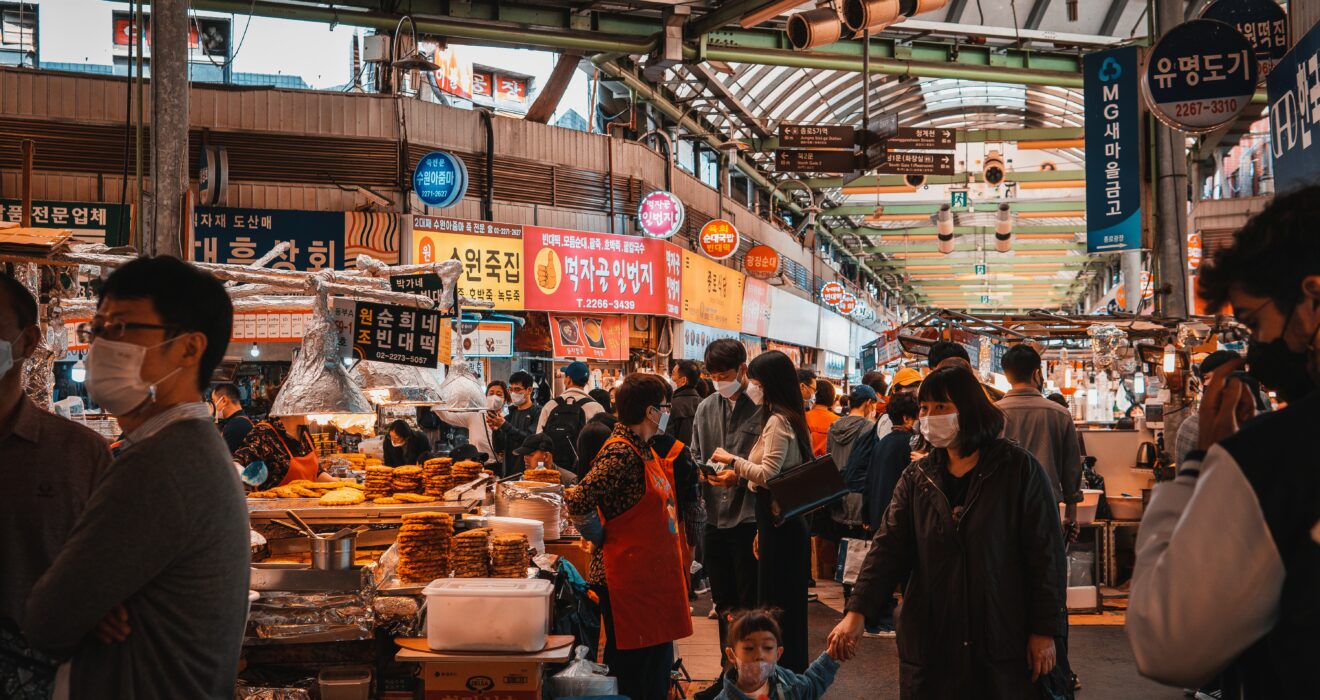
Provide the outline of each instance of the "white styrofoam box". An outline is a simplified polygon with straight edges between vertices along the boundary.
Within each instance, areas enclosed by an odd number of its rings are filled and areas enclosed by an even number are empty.
[[[1066,601],[1067,608],[1071,610],[1087,610],[1096,608],[1098,603],[1098,588],[1095,586],[1073,586],[1067,588]]]
[[[425,588],[428,647],[436,651],[470,651],[519,653],[536,652],[544,648],[549,628],[549,618],[553,585],[544,579],[455,578],[435,580]]]

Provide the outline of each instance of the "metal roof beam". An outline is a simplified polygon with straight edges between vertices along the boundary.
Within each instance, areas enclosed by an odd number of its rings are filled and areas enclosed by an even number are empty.
[[[720,79],[707,64],[701,63],[694,64],[684,64],[683,68],[694,76],[698,81],[704,85],[705,89],[733,113],[736,117],[756,134],[762,137],[769,137],[771,133],[766,126],[764,121],[756,116]]]
[[[1086,179],[1085,170],[1028,171],[1008,171],[1007,182],[1047,182]],[[849,187],[878,186],[899,186],[904,184],[904,177],[896,175],[863,176],[848,183]],[[961,185],[969,183],[969,173],[956,173],[951,176],[928,176],[925,184],[932,185],[947,184]],[[807,178],[804,182],[813,189],[844,187],[843,176]],[[983,182],[983,175],[979,172],[970,173],[973,182]]]
[[[1064,212],[1085,210],[1085,199],[1072,200],[1009,200],[1003,203],[1009,204],[1011,212]],[[882,204],[884,215],[926,215],[936,213],[944,203],[896,204]],[[821,215],[832,216],[858,216],[869,215],[877,208],[877,204],[847,204],[823,210]],[[974,213],[993,214],[1001,202],[974,202],[973,206],[984,204],[985,209]],[[969,214],[961,209],[954,209],[955,216]]]
[[[931,225],[902,228],[881,229],[865,227],[848,228],[844,227],[835,229],[836,233],[874,238],[891,237],[898,237],[910,235],[935,235],[938,227]],[[1033,225],[1031,226],[1016,226],[1013,233],[1030,234],[1050,234],[1071,235],[1085,229],[1081,225]],[[955,226],[954,234],[993,234],[994,226]]]
[[[956,139],[957,144],[972,143],[1016,143],[1036,141],[1072,140],[1084,138],[1084,127],[1044,127],[1043,128],[997,129],[957,130]],[[777,135],[767,138],[754,138],[746,141],[750,150],[761,152],[773,151],[779,147]],[[893,105],[893,100],[887,98],[885,102],[887,107]]]
[[[1035,0],[1029,12],[1026,20],[1024,24],[1024,29],[1034,30],[1038,29],[1042,22],[1050,4],[1050,0]]]
[[[1111,36],[1113,35],[1124,12],[1129,3],[1129,0],[1111,0],[1100,30],[1100,34],[1106,36]]]
[[[914,243],[904,244],[899,241],[885,246],[868,246],[860,249],[867,254],[893,254],[927,252],[938,252],[938,243]],[[1057,243],[1034,243],[1014,242],[1013,251],[1040,251],[1045,250],[1063,252],[1084,250],[1085,244],[1061,242]]]
[[[949,23],[958,23],[961,19],[967,4],[967,0],[951,0],[946,15],[945,21]]]

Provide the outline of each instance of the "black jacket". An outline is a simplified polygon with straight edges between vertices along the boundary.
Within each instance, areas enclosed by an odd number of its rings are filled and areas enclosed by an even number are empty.
[[[875,617],[898,583],[908,578],[897,626],[897,644],[900,661],[900,696],[903,700],[965,698],[1016,700],[1033,697],[1026,657],[1028,634],[1062,637],[1067,626],[1065,560],[1058,511],[1048,479],[1034,457],[1016,445],[1002,439],[983,449],[959,521],[955,521],[945,495],[936,484],[948,461],[946,450],[938,449],[903,472],[846,609]]]
[[[502,426],[492,434],[493,448],[497,453],[502,454],[505,467],[504,477],[524,470],[524,460],[522,456],[514,454],[514,450],[520,448],[526,439],[535,433],[536,426],[540,416],[541,406],[533,403],[524,411],[511,406]]]
[[[384,440],[383,453],[383,461],[386,466],[394,467],[420,464],[430,452],[431,446],[425,435],[412,430],[412,434],[401,447],[394,447],[387,433]]]
[[[675,391],[671,400],[670,418],[666,433],[687,445],[691,446],[693,428],[696,411],[702,399],[693,384],[687,384]]]
[[[227,446],[232,454],[242,445],[244,440],[254,427],[254,422],[241,410],[219,422],[219,427]]]

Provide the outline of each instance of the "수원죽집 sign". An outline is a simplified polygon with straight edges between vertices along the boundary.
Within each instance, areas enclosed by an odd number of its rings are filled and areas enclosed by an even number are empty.
[[[1214,20],[1199,19],[1177,25],[1164,34],[1150,51],[1141,85],[1148,106],[1159,119],[1175,129],[1194,134],[1207,133],[1234,121],[1248,106],[1254,96],[1258,75],[1256,59],[1251,43],[1233,26]],[[1088,116],[1093,107],[1087,102]]]
[[[458,260],[464,265],[458,281],[460,295],[470,299],[489,301],[495,310],[522,310],[524,306],[524,249],[521,226],[435,217],[413,216],[412,247],[412,263],[425,264],[452,259]]]
[[[1085,112],[1087,248],[1090,253],[1139,249],[1142,243],[1140,119],[1137,96],[1138,56],[1136,47],[1126,47],[1087,55],[1084,59],[1084,97],[1087,108]]]

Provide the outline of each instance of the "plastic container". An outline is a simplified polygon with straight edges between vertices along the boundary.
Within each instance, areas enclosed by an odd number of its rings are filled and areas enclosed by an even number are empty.
[[[1124,496],[1108,496],[1107,500],[1114,520],[1131,521],[1137,521],[1141,519],[1144,510],[1142,497]]]
[[[1084,525],[1092,524],[1095,520],[1095,516],[1100,496],[1105,492],[1097,489],[1082,489],[1083,500],[1077,506],[1077,524]],[[1065,510],[1064,504],[1060,502],[1059,506],[1060,518],[1063,519]]]
[[[435,651],[526,653],[544,649],[549,628],[549,617],[553,585],[544,579],[502,579],[468,578],[464,579],[441,579],[431,582],[423,591],[426,601],[426,619],[428,646]]]
[[[1098,605],[1098,589],[1094,586],[1071,586],[1067,588],[1066,601],[1067,608],[1071,610],[1094,610]]]
[[[370,696],[372,673],[370,669],[365,667],[331,667],[322,669],[318,674],[317,678],[321,700],[369,700]]]

